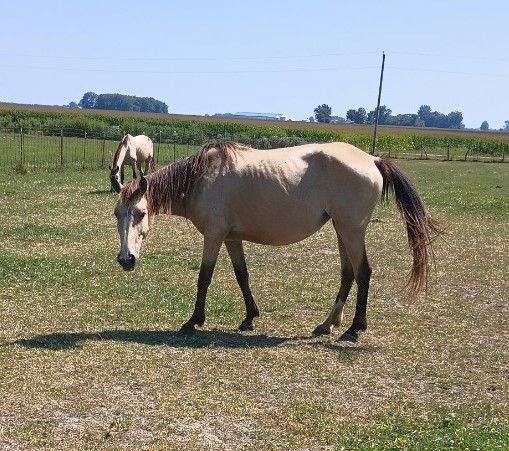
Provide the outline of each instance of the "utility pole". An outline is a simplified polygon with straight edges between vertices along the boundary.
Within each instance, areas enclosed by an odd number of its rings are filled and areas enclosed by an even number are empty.
[[[385,60],[385,54],[383,51],[382,56],[382,63],[380,76],[379,87],[378,97],[375,122],[373,140],[372,145],[371,154],[374,154],[376,149],[377,131],[379,119],[379,112],[381,96],[383,79],[384,68]]]

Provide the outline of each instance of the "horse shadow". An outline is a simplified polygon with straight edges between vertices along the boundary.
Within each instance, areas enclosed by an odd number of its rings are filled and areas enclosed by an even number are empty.
[[[85,194],[88,195],[97,195],[99,196],[104,195],[111,194],[111,193],[110,189],[99,189],[95,190],[89,191]]]
[[[59,332],[34,336],[30,338],[17,340],[11,343],[27,348],[45,349],[55,351],[80,348],[84,341],[110,341],[140,344],[154,346],[165,346],[175,348],[219,348],[234,349],[267,348],[282,346],[293,346],[304,345],[319,346],[346,355],[350,355],[373,350],[370,346],[362,345],[346,346],[340,342],[325,341],[311,337],[304,337],[300,336],[288,337],[269,336],[264,334],[247,334],[234,331],[208,330],[197,330],[192,333],[184,333],[179,331],[167,330],[104,330],[92,332]]]

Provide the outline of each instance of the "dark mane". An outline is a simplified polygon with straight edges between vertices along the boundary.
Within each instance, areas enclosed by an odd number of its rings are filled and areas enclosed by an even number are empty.
[[[112,169],[115,165],[115,164],[118,160],[120,152],[120,149],[124,146],[127,136],[128,135],[125,135],[120,142],[115,152],[112,163]]]
[[[147,176],[147,190],[146,195],[149,213],[171,213],[171,207],[172,203],[184,204],[193,192],[197,184],[206,174],[210,159],[207,153],[214,149],[218,153],[214,155],[224,163],[231,161],[236,149],[243,148],[240,144],[233,142],[208,143],[200,148],[197,153],[185,159],[179,160]],[[125,185],[120,194],[122,201],[128,203],[139,186],[139,180],[135,179]]]

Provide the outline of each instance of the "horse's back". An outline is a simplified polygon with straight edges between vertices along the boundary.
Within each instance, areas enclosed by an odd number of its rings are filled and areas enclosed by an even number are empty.
[[[340,142],[326,143],[308,144],[292,147],[268,150],[240,149],[235,157],[235,168],[241,174],[256,175],[262,183],[264,178],[272,179],[277,178],[283,180],[287,179],[289,183],[304,183],[303,188],[313,190],[318,187],[324,189],[324,182],[336,192],[338,184],[361,188],[365,186],[369,189],[381,192],[382,184],[382,177],[375,164],[377,158],[350,144]]]

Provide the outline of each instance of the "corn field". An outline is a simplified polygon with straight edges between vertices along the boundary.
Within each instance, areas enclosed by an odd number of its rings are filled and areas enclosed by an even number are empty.
[[[213,118],[122,112],[95,112],[62,108],[8,108],[0,106],[0,168],[8,168],[18,165],[47,168],[56,167],[90,168],[107,167],[119,141],[125,133],[149,135],[154,142],[157,164],[165,164],[192,153],[201,145],[212,140],[233,140],[261,149],[285,147],[312,142],[344,141],[370,152],[372,141],[372,127],[368,126],[299,123],[295,122],[273,122],[222,120]],[[381,126],[375,152],[397,158],[452,160],[469,160],[503,162],[509,152],[509,135],[504,133],[487,133],[455,130],[429,129],[406,127],[385,127]]]

